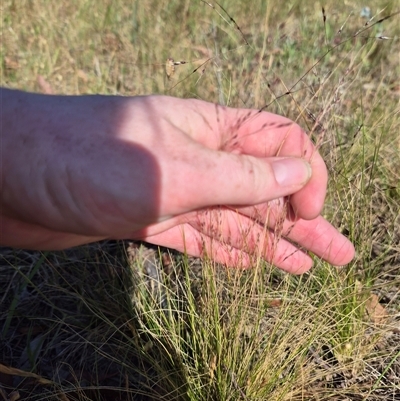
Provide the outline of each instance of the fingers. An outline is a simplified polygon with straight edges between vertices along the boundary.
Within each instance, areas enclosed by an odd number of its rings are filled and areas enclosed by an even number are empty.
[[[311,258],[297,247],[283,238],[280,227],[270,230],[266,225],[260,224],[236,211],[231,210],[221,207],[199,212],[196,220],[192,220],[190,224],[192,227],[209,237],[217,241],[220,245],[240,250],[251,256],[252,263],[255,263],[256,259],[260,257],[280,268],[293,274],[299,274],[303,273],[311,268],[312,262]]]
[[[175,176],[178,182],[186,182],[185,186],[174,186],[174,196],[179,199],[184,199],[187,210],[194,210],[219,204],[240,206],[264,203],[277,198],[293,194],[305,186],[311,176],[310,164],[299,158],[258,158],[246,155],[236,155],[231,153],[200,150],[203,165],[202,169],[193,164],[177,169]]]
[[[147,242],[172,248],[196,257],[206,257],[229,267],[240,268],[249,268],[254,267],[257,262],[256,250],[251,254],[240,248],[237,248],[224,242],[221,242],[216,239],[198,231],[198,230],[187,224],[174,227],[168,231],[154,236],[146,238]],[[292,252],[287,254],[286,258],[281,255],[281,261],[277,262],[278,256],[271,261],[269,257],[264,258],[283,270],[293,274],[301,274],[309,270],[312,265],[312,259],[296,248]]]
[[[309,221],[300,219],[294,223],[286,221],[283,226],[283,233],[289,233],[287,237],[294,241],[315,254],[333,265],[340,266],[347,264],[355,257],[355,250],[353,245],[346,237],[341,234],[328,222],[322,216],[318,216],[317,218]]]
[[[290,212],[291,205],[286,201],[282,199],[277,199],[272,202],[254,207],[240,208],[239,212],[249,218],[267,226],[272,230],[279,230],[281,236],[286,238],[311,252],[330,263],[339,266],[349,263],[354,257],[355,252],[354,247],[350,241],[336,230],[332,225],[321,216],[311,220],[285,218]]]
[[[260,256],[280,268],[291,273],[299,274],[311,268],[312,262],[308,255],[299,250],[300,247],[311,252],[330,263],[339,266],[349,263],[354,257],[354,247],[348,239],[341,234],[328,222],[321,215],[312,221],[302,220],[292,221],[285,219],[281,205],[271,206],[270,212],[262,219],[258,216],[259,225],[253,219],[243,215],[237,211],[229,211],[223,208],[216,208],[198,213],[198,218],[190,223],[195,228],[208,236],[241,250],[250,255]]]
[[[324,161],[305,132],[296,124],[287,118],[266,112],[262,112],[249,119],[249,122],[242,125],[238,132],[237,143],[243,153],[251,154],[257,157],[285,156],[289,156],[302,158],[310,163],[312,170],[312,176],[308,183],[291,197],[291,204],[297,216],[306,219],[312,219],[319,215],[322,209],[325,198],[327,182],[327,170]]]
[[[186,116],[184,122],[191,127],[185,130],[198,142],[210,148],[236,154],[253,156],[257,158],[284,157],[291,157],[302,158],[310,163],[312,170],[312,176],[306,185],[298,189],[291,199],[292,206],[297,216],[306,219],[316,218],[321,212],[325,197],[327,182],[327,172],[325,164],[306,133],[294,122],[284,117],[274,114],[255,110],[235,109],[215,105],[192,99],[186,101],[187,110],[191,112],[190,117]],[[233,163],[228,163],[229,168],[233,168],[229,177],[238,171]],[[271,172],[265,170],[260,172],[261,176]],[[219,172],[215,171],[213,179]],[[266,179],[258,181],[265,183]],[[248,163],[244,159],[243,164]],[[236,184],[236,180],[231,182]],[[293,167],[292,171],[297,170]]]
[[[252,267],[251,257],[241,250],[221,243],[213,238],[201,233],[197,230],[188,224],[178,225],[165,232],[146,238],[147,242],[171,248],[195,257],[208,258],[230,267],[235,267],[248,268]]]
[[[143,239],[152,243],[173,248],[179,251],[188,253],[193,256],[202,257],[206,256],[218,262],[232,267],[247,268],[253,267],[259,257],[292,274],[301,274],[309,270],[313,264],[311,258],[292,244],[280,237],[279,232],[275,233],[266,229],[252,220],[238,213],[222,208],[215,208],[211,210],[199,212],[196,219],[192,219],[189,223],[173,227],[169,230]]]
[[[301,274],[309,270],[313,263],[309,256],[292,243],[295,243],[300,247],[312,252],[332,264],[340,266],[348,263],[354,258],[354,248],[352,244],[321,216],[311,221],[299,220],[294,223],[288,220],[278,221],[278,212],[282,217],[282,205],[277,204],[272,206],[270,212],[264,221],[267,224],[259,224],[253,219],[259,211],[253,212],[253,218],[248,217],[238,212],[221,207],[199,212],[195,219],[191,218],[189,223],[176,226],[165,232],[145,238],[146,241],[170,247],[192,255],[201,257],[205,255],[221,263],[236,267],[251,267],[259,257],[292,274]],[[263,220],[259,214],[258,221]]]
[[[137,98],[128,104],[133,106],[137,117],[118,136],[119,140],[106,147],[99,145],[98,156],[95,161],[101,168],[96,168],[93,162],[85,171],[103,172],[91,177],[90,183],[98,193],[102,192],[101,208],[117,199],[121,220],[112,215],[113,231],[126,226],[122,220],[132,223],[142,220],[148,225],[191,211],[220,204],[241,206],[258,204],[293,194],[292,205],[297,216],[306,219],[316,217],[322,208],[326,187],[326,170],[323,162],[302,130],[288,119],[270,113],[224,108],[205,102],[156,96]],[[103,225],[111,226],[103,214],[101,219],[92,218],[95,222],[100,221],[102,226],[97,231],[105,232]],[[135,130],[136,123],[144,119],[147,130]],[[140,202],[143,208],[132,208],[131,204]],[[305,153],[309,162],[304,161]]]

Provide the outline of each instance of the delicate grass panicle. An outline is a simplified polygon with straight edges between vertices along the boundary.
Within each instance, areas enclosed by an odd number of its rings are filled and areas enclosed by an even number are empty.
[[[400,264],[400,227],[399,6],[395,1],[375,1],[373,5],[327,0],[320,6],[310,1],[268,2],[172,0],[143,1],[119,0],[50,1],[4,0],[2,4],[1,59],[2,85],[28,90],[69,94],[98,93],[133,95],[156,93],[198,98],[228,106],[252,108],[283,114],[304,126],[326,161],[330,174],[329,191],[324,215],[355,243],[358,257],[351,264],[339,270],[316,258],[313,270],[302,276],[285,275],[254,255],[254,268],[246,271],[229,269],[161,249],[153,249],[139,244],[107,242],[56,253],[42,253],[1,249],[0,312],[0,392],[4,399],[50,400],[392,400],[400,398],[399,276]],[[217,210],[208,213],[215,231],[221,226]],[[235,128],[229,142],[220,146],[227,151],[235,140]],[[237,123],[236,128],[258,114],[254,113]],[[275,235],[284,235],[278,223]]]

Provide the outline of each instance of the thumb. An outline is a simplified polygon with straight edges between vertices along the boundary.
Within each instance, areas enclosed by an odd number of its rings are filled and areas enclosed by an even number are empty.
[[[218,152],[218,158],[213,151],[213,162],[208,164],[207,172],[201,171],[194,172],[195,179],[191,180],[192,189],[196,195],[194,209],[215,205],[233,205],[240,206],[260,204],[281,197],[290,195],[298,191],[307,184],[311,177],[312,171],[310,164],[301,158],[285,157],[259,158],[247,155],[240,155],[224,152]]]

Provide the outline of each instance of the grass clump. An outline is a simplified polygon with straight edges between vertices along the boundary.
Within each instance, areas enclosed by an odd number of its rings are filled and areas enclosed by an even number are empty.
[[[355,242],[358,255],[353,263],[339,270],[317,259],[312,271],[300,277],[287,276],[258,259],[250,271],[232,270],[165,250],[124,242],[105,242],[61,252],[43,254],[21,250],[1,249],[0,314],[0,392],[11,399],[13,390],[26,400],[367,400],[396,399],[400,393],[399,335],[400,201],[399,18],[395,2],[376,2],[368,17],[358,3],[324,2],[324,14],[313,2],[295,1],[279,4],[235,1],[207,4],[201,1],[57,1],[5,1],[2,7],[1,83],[9,87],[65,94],[99,93],[133,95],[156,93],[198,98],[231,106],[263,109],[288,116],[306,128],[326,161],[331,177],[324,215]],[[166,58],[183,61],[169,80],[164,73]]]

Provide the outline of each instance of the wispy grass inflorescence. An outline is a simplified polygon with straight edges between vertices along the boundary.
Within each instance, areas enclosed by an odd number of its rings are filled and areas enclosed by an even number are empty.
[[[261,258],[254,244],[259,244],[273,256],[279,239],[287,235],[281,223],[288,212],[287,199],[272,203],[260,236],[251,239],[249,227],[241,227],[242,240],[252,257],[253,269],[228,269],[212,262],[205,251],[203,261],[167,250],[129,242],[107,242],[49,254],[6,249],[0,251],[0,397],[26,400],[244,400],[369,400],[396,399],[400,393],[399,336],[400,201],[399,12],[396,2],[377,2],[374,9],[364,10],[357,1],[344,4],[328,0],[316,8],[315,2],[213,1],[153,1],[147,2],[88,0],[77,2],[38,0],[34,2],[5,0],[2,11],[2,85],[29,90],[68,94],[99,93],[133,95],[155,93],[214,101],[217,121],[224,106],[252,109],[228,127],[219,121],[224,133],[220,151],[239,150],[243,139],[237,133],[267,111],[287,116],[303,127],[328,165],[330,179],[324,215],[357,245],[357,259],[340,270],[314,257],[314,269],[301,276],[286,275]],[[198,217],[217,237],[224,227],[220,207],[205,211]],[[269,126],[259,128],[268,132]]]

